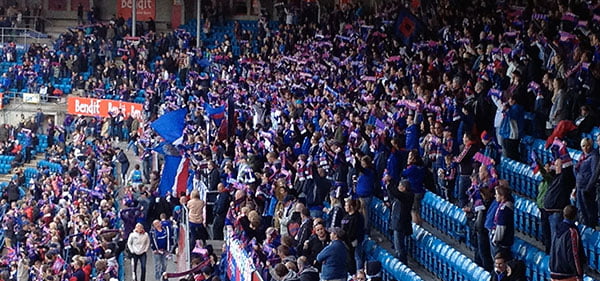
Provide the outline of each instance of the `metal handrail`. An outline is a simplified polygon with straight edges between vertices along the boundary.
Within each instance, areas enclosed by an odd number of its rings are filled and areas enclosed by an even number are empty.
[[[182,205],[181,223],[180,224],[181,230],[179,231],[183,230],[185,239],[184,244],[184,249],[179,249],[183,251],[186,258],[186,269],[192,268],[191,267],[191,253],[190,246],[191,248],[190,241],[190,232],[189,221],[188,214],[189,216],[189,211],[186,205]]]
[[[28,39],[37,42],[38,44],[41,39],[47,39],[49,35],[34,30],[29,28],[2,27],[0,27],[0,43],[3,44],[6,42],[17,41],[14,39],[24,39],[23,45],[28,45],[27,42]],[[6,38],[12,39],[7,41]]]

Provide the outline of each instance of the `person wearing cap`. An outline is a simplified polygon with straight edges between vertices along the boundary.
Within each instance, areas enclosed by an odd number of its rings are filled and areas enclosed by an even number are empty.
[[[348,275],[347,270],[348,253],[346,247],[341,239],[344,235],[344,231],[339,227],[333,227],[329,229],[331,243],[327,246],[317,255],[316,260],[322,264],[320,278],[326,281],[345,281]]]

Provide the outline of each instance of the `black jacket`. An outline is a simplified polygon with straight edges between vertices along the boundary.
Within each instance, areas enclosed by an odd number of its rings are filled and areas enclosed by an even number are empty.
[[[550,254],[549,268],[551,273],[551,278],[556,279],[563,279],[578,276],[582,278],[587,260],[580,236],[577,227],[572,221],[564,220],[558,227],[558,229],[553,241]]]
[[[214,202],[213,212],[215,216],[225,216],[227,213],[229,207],[230,197],[229,193],[227,191],[223,192],[220,192],[217,196],[215,203]]]
[[[546,195],[544,199],[544,208],[547,210],[551,210],[558,211],[562,212],[562,209],[570,203],[570,195],[572,190],[575,186],[575,177],[573,171],[573,166],[569,167],[563,168],[561,173],[557,175],[548,187]]]
[[[414,200],[414,194],[408,190],[404,192],[400,192],[396,187],[391,187],[391,185],[388,185],[388,193],[392,199],[392,206],[390,216],[390,229],[400,231],[402,231],[404,235],[412,235],[411,211]]]

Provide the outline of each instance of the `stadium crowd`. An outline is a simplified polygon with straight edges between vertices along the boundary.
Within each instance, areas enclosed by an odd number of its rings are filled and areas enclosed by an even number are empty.
[[[561,245],[570,243],[575,220],[594,228],[597,224],[598,153],[591,139],[580,137],[597,125],[600,48],[598,7],[581,1],[532,1],[519,6],[509,2],[469,1],[384,2],[373,13],[358,3],[344,4],[319,15],[311,4],[272,30],[267,15],[260,18],[256,35],[238,30],[236,40],[258,40],[258,49],[242,43],[240,55],[234,55],[229,37],[212,49],[194,49],[194,37],[180,29],[163,35],[151,32],[140,38],[129,38],[127,25],[121,21],[80,27],[60,37],[52,47],[32,45],[23,56],[22,65],[10,69],[0,80],[3,89],[30,87],[33,92],[57,79],[69,77],[82,96],[130,100],[141,91],[145,94],[144,116],[126,116],[121,111],[105,118],[69,116],[60,127],[34,117],[35,128],[7,131],[9,141],[21,133],[34,136],[38,129],[62,141],[50,144],[46,160],[61,164],[62,172],[43,169],[29,180],[24,173],[14,178],[3,194],[7,271],[0,276],[4,280],[88,280],[93,271],[100,280],[118,279],[118,256],[123,251],[133,263],[133,279],[145,281],[147,249],[152,248],[156,267],[154,279],[160,280],[174,249],[183,205],[187,207],[192,236],[194,264],[210,261],[191,277],[195,280],[223,280],[225,271],[206,243],[210,239],[241,239],[265,280],[358,280],[378,278],[376,264],[366,263],[361,245],[370,231],[369,207],[372,196],[380,197],[391,207],[394,253],[404,264],[408,262],[406,241],[412,230],[411,223],[421,224],[420,202],[428,189],[457,204],[470,216],[476,239],[475,262],[492,273],[492,280],[518,280],[495,261],[509,261],[515,234],[513,200],[509,185],[498,177],[496,170],[502,156],[527,163],[529,156],[520,153],[519,139],[526,135],[547,139],[556,159],[551,163],[537,163],[545,177],[538,200],[543,215],[546,251],[551,255],[550,269],[555,279],[583,277],[584,253],[574,256]],[[148,125],[167,112],[182,108],[188,109],[183,142],[175,148],[191,160],[192,191],[187,194],[158,194],[160,171],[153,168],[157,155],[152,151],[162,140]],[[131,169],[125,151],[114,144],[126,140],[142,164]],[[203,191],[219,191],[210,217],[205,217]],[[4,61],[17,61],[16,45],[6,44],[1,55]],[[584,153],[574,166],[565,147],[579,145]]]

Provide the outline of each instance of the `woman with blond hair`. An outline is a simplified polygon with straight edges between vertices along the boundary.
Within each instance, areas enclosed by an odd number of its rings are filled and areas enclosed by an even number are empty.
[[[147,252],[150,246],[150,239],[148,233],[146,233],[142,224],[141,223],[137,223],[134,231],[130,234],[128,238],[127,245],[131,255],[132,280],[137,281],[145,281]],[[136,279],[136,272],[138,261],[140,264],[141,270],[141,274],[140,279]]]

